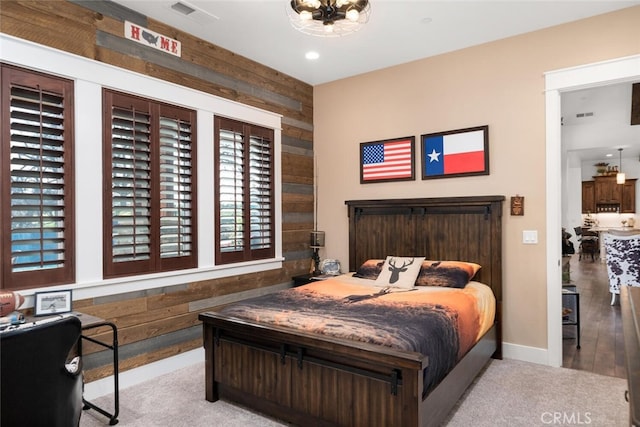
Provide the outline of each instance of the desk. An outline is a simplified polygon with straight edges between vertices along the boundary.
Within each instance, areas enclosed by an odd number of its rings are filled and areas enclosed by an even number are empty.
[[[82,356],[82,341],[83,339],[98,345],[112,350],[113,354],[114,397],[114,412],[112,414],[83,398],[84,410],[93,409],[109,418],[109,424],[114,425],[118,423],[117,417],[119,413],[119,384],[118,349],[117,328],[113,323],[105,321],[97,317],[81,313],[76,312],[74,313],[81,321],[83,332],[104,326],[112,328],[112,343],[106,343],[82,334],[80,342],[78,344],[78,353]]]

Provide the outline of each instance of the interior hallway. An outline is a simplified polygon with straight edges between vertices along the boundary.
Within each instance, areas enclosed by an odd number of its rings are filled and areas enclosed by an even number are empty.
[[[608,282],[606,265],[598,260],[592,261],[589,256],[580,260],[577,253],[570,258],[570,283],[576,287],[580,300],[581,334],[581,349],[576,349],[576,328],[572,326],[563,326],[563,367],[568,368],[593,372],[598,374],[622,378],[626,378],[626,369],[624,365],[624,353],[620,307],[618,302],[615,306],[610,305],[611,295],[608,291]],[[567,305],[563,297],[563,307]]]

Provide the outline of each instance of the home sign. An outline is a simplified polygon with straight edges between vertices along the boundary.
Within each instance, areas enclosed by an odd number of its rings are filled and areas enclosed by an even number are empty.
[[[140,26],[128,21],[125,21],[124,31],[126,38],[133,41],[178,57],[181,57],[181,43],[177,40],[173,39]]]

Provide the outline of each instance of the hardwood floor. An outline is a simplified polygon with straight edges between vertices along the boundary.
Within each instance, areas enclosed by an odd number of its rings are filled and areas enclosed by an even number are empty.
[[[621,316],[619,303],[611,307],[611,296],[608,290],[608,282],[606,265],[598,260],[592,261],[590,257],[579,260],[578,254],[573,254],[570,260],[570,284],[575,285],[580,299],[581,335],[581,349],[576,349],[576,326],[563,326],[563,367],[580,370],[590,371],[598,374],[622,378],[626,378],[626,369],[624,365],[624,354]],[[569,305],[569,300],[563,297],[563,307]]]

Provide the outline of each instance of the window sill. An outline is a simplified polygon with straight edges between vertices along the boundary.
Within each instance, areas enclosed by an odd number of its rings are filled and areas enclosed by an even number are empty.
[[[94,281],[90,280],[52,287],[34,288],[18,292],[25,297],[25,303],[20,307],[21,309],[33,307],[33,297],[36,292],[69,289],[73,290],[73,300],[78,300],[152,289],[185,284],[199,281],[215,279],[282,268],[284,257],[228,265],[212,266],[185,270],[124,277]]]

